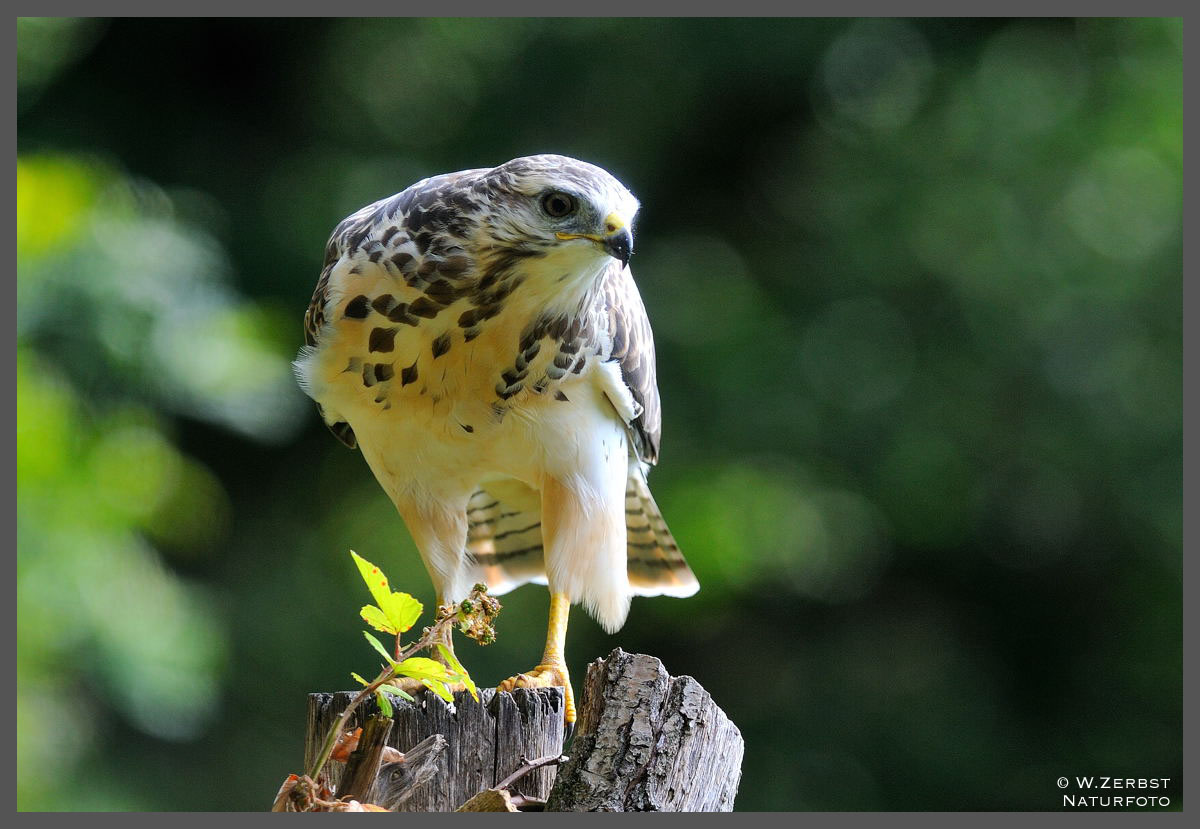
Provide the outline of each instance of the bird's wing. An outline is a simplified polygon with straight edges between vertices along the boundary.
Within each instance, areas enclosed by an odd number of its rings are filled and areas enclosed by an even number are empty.
[[[327,242],[322,270],[304,319],[305,346],[310,349],[318,349],[329,309],[331,275],[346,249],[348,241],[357,236],[365,235],[381,202],[376,202],[348,217],[338,224]],[[324,421],[334,435],[349,448],[356,448],[357,441],[353,431],[347,422],[327,418],[323,407],[318,403],[318,409]]]
[[[648,317],[639,292],[629,269],[611,267],[602,278],[600,288],[608,329],[612,339],[612,348],[609,359],[619,365],[621,382],[635,405],[631,408],[617,400],[611,401],[627,422],[639,459],[650,464],[657,463],[661,433],[661,405],[657,384],[653,337]]]
[[[334,297],[333,282],[339,264],[354,273],[373,268],[398,269],[410,286],[425,278],[426,270],[418,270],[417,265],[428,267],[435,277],[449,272],[460,273],[466,266],[464,257],[451,255],[453,237],[464,235],[466,216],[479,206],[468,189],[487,170],[477,169],[442,175],[420,181],[400,193],[368,205],[340,222],[327,241],[322,271],[304,319],[306,347],[311,350],[319,349]],[[420,258],[405,253],[381,263],[382,250],[401,235],[410,237]],[[351,449],[356,447],[356,439],[350,425],[326,414],[322,409],[321,414],[334,435]]]
[[[641,463],[631,462],[628,468],[625,503],[627,538],[627,572],[631,591],[637,595],[691,596],[699,589],[698,581],[683,557],[646,483],[647,465],[657,462],[661,432],[661,405],[657,386],[653,338],[645,308],[629,270],[613,268],[604,277],[602,288],[612,346],[610,358],[600,375],[605,394],[627,425],[631,441]]]

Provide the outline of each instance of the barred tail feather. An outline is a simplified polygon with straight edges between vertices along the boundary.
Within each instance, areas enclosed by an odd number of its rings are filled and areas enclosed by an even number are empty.
[[[468,536],[467,540],[469,583],[485,582],[492,594],[502,594],[528,582],[546,583],[544,556],[540,519],[540,499],[535,491],[515,481],[481,489],[474,494],[468,504]]]
[[[648,487],[641,464],[630,462],[626,493],[626,516],[628,557],[627,564],[629,584],[634,595],[648,596],[663,595],[688,598],[699,590],[698,581],[683,557]]]
[[[525,485],[513,481],[488,485],[474,494],[468,504],[468,583],[485,582],[492,593],[500,595],[529,582],[547,583],[540,517],[540,494]],[[630,463],[626,487],[625,507],[628,581],[632,595],[688,597],[699,589],[698,582],[682,555],[647,485],[641,464]]]

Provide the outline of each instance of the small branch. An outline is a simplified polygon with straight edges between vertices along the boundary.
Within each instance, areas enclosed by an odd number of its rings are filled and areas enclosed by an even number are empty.
[[[501,789],[506,788],[529,772],[550,765],[556,765],[567,762],[570,758],[565,755],[550,755],[533,760],[529,760],[523,756],[517,769],[501,782],[496,785],[493,789]]]
[[[568,761],[569,757],[562,755],[549,755],[531,761],[523,756],[516,771],[495,786],[485,790],[472,797],[455,810],[459,812],[490,812],[544,811],[545,801],[539,798],[527,796],[519,793],[513,794],[507,788],[523,776],[536,769],[551,765],[557,765]]]

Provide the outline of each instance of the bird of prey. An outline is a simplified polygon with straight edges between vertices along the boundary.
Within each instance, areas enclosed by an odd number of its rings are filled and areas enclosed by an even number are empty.
[[[611,633],[624,625],[632,595],[690,596],[699,588],[647,487],[646,472],[659,456],[661,413],[650,322],[628,266],[633,244],[631,225],[639,203],[619,181],[598,166],[558,155],[535,155],[487,169],[473,169],[425,179],[348,217],[337,226],[327,245],[324,267],[305,318],[306,343],[295,362],[298,379],[335,435],[351,449],[357,446],[409,528],[442,604],[460,600],[480,581],[499,594],[530,581],[549,585],[549,630],[540,664],[500,684],[500,690],[562,685],[566,693],[565,718],[573,722],[576,710],[563,653],[569,606],[579,602]]]

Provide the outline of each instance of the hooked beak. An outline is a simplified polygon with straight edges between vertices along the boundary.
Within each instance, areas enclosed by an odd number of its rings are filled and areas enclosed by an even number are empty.
[[[584,234],[555,233],[560,240],[581,239],[587,239],[596,243],[609,255],[621,262],[622,266],[627,266],[633,250],[633,237],[625,222],[614,212],[605,218],[605,231],[604,235]]]
[[[627,266],[632,253],[633,245],[633,239],[630,231],[626,226],[621,228],[605,236],[602,244],[607,253],[622,263],[623,267]]]

